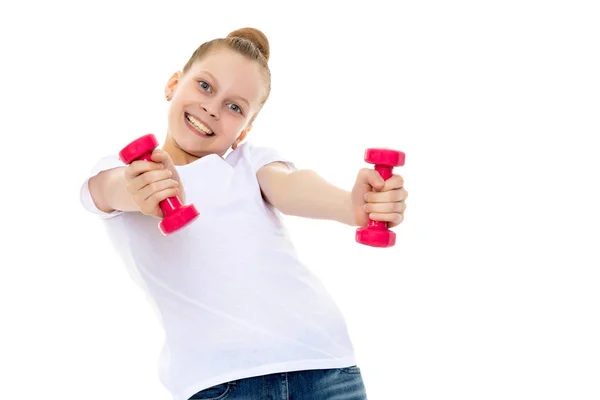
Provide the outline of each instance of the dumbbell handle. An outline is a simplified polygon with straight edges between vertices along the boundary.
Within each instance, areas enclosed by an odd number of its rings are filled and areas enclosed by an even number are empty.
[[[159,202],[159,206],[163,212],[165,216],[171,215],[176,210],[182,207],[183,205],[179,198],[177,196],[173,196],[163,200]],[[147,153],[146,153],[139,157],[138,160],[151,161],[152,151]]]
[[[393,174],[393,167],[386,165],[375,164],[374,169],[381,175],[384,180],[388,180]],[[387,222],[383,221],[374,221],[369,218],[368,227],[371,228],[381,230],[387,230]]]

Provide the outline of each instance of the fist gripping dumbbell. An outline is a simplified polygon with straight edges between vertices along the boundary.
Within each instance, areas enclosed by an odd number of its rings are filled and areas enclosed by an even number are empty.
[[[182,228],[197,218],[199,213],[193,204],[187,205],[183,205],[178,197],[174,196],[161,201],[159,205],[165,216],[158,225],[163,235],[168,235]],[[158,142],[156,138],[153,134],[147,134],[135,140],[122,149],[119,153],[119,157],[125,164],[129,164],[137,160],[142,160],[151,161],[151,156],[154,149],[158,146]]]
[[[379,173],[385,181],[393,175],[393,168],[399,166],[403,166],[405,162],[405,153],[398,151],[388,149],[376,148],[366,149],[364,156],[364,160],[368,163],[375,165],[374,169]],[[396,235],[393,231],[389,230],[385,221],[374,221],[370,219],[367,227],[357,228],[355,238],[358,243],[374,247],[391,247],[395,245]]]

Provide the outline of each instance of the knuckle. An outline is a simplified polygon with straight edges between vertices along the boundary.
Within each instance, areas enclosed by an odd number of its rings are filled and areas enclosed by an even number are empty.
[[[157,194],[156,193],[160,188],[158,182],[152,182],[148,185],[150,190],[153,194]]]
[[[129,168],[132,174],[138,173],[141,169],[142,163],[141,161],[134,161],[129,165],[128,169]]]
[[[153,174],[150,172],[145,172],[143,176],[144,183],[149,184],[151,184],[154,180],[154,174]]]
[[[155,191],[157,192],[153,193],[151,197],[154,203],[155,205],[164,199],[164,191]]]

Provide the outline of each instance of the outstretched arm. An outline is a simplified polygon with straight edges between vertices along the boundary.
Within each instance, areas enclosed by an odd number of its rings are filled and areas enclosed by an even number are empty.
[[[354,218],[350,191],[342,189],[328,182],[322,177],[312,170],[290,170],[284,162],[274,162],[263,167],[258,171],[257,175],[263,195],[267,201],[284,214],[289,215],[317,219],[334,220],[352,226],[356,225]]]
[[[369,218],[376,221],[388,221],[388,227],[393,227],[400,224],[403,220],[403,215],[406,205],[404,201],[409,193],[403,188],[404,182],[402,176],[394,175],[386,181],[373,169],[361,169],[358,174],[353,189],[349,191],[340,188],[330,183],[314,171],[310,170],[291,170],[283,162],[274,162],[263,167],[257,172],[258,181],[265,199],[284,214],[307,218],[333,220],[352,226],[366,226]]]

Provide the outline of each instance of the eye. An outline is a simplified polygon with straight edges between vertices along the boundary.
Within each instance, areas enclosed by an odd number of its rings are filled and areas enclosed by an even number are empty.
[[[210,84],[204,81],[199,81],[199,84],[201,88],[205,90],[210,92],[211,88]]]
[[[233,103],[228,105],[231,110],[237,113],[241,113],[242,112],[241,107]]]

